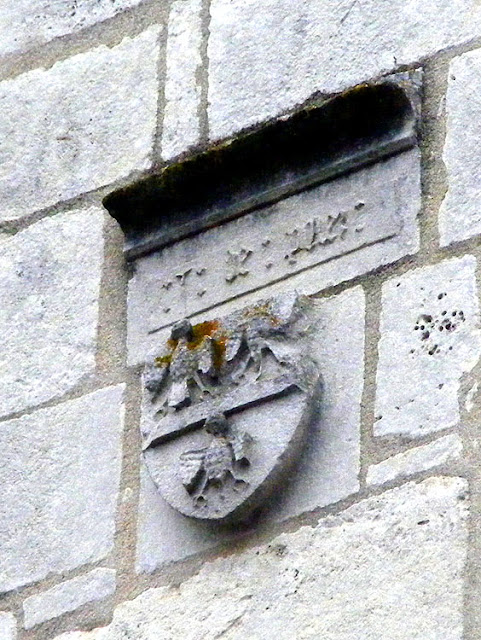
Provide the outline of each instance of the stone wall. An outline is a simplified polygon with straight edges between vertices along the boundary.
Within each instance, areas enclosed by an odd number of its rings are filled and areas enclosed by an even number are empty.
[[[481,337],[479,313],[481,206],[481,7],[478,0],[133,0],[3,0],[0,9],[0,423],[0,640],[142,640],[177,639],[476,640],[481,639],[481,428]],[[127,328],[127,295],[135,297],[135,278],[123,260],[123,233],[101,205],[106,195],[192,153],[366,80],[408,70],[422,70],[420,177],[412,167],[402,187],[403,228],[399,243],[363,251],[322,271],[307,270],[284,285],[312,295],[318,310],[318,354],[325,384],[318,435],[303,458],[299,477],[261,522],[226,535],[204,530],[163,504],[140,462],[141,354]],[[406,163],[418,167],[419,154],[413,149]],[[284,288],[280,284],[264,287],[263,294]]]

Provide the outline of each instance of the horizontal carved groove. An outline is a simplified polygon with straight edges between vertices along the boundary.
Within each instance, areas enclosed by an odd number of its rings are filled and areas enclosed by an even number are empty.
[[[318,105],[307,107],[287,119],[280,120],[178,163],[167,166],[160,173],[108,195],[103,202],[111,215],[119,222],[126,236],[125,252],[128,259],[134,259],[203,230],[343,174],[410,148],[416,144],[416,113],[410,97],[415,93],[402,73],[402,81],[397,84],[395,76],[380,83],[359,85]]]

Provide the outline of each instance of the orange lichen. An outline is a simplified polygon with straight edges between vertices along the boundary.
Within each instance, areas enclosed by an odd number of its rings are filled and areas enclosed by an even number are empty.
[[[273,326],[277,326],[281,324],[281,320],[272,313],[271,304],[268,302],[252,307],[244,311],[243,315],[246,319],[255,318],[259,318],[259,317],[268,319]]]
[[[161,356],[155,358],[154,362],[156,367],[161,368],[170,366],[172,360],[173,354],[178,344],[178,340],[170,338],[167,341],[167,346],[169,350],[168,354]]]
[[[213,358],[214,368],[218,371],[220,370],[225,359],[225,355],[228,338],[226,334],[223,334],[213,340]]]
[[[265,302],[248,308],[244,310],[243,315],[245,318],[258,317],[267,317],[272,315],[271,310],[271,306],[269,302]]]
[[[161,368],[165,367],[170,366],[172,359],[172,353],[170,353],[164,356],[156,357],[154,361],[156,367]]]
[[[212,342],[213,360],[214,368],[219,371],[224,360],[227,341],[227,335],[219,333],[220,324],[219,321],[215,320],[200,323],[192,327],[193,335],[193,339],[187,343],[187,347],[192,350],[199,348],[204,344],[206,338],[211,338]]]
[[[191,350],[199,348],[204,342],[207,337],[212,337],[214,333],[218,330],[219,326],[219,322],[216,320],[212,321],[208,321],[197,324],[192,327],[192,332],[193,336],[191,340],[187,343],[187,347]]]
[[[173,351],[174,351],[178,344],[178,339],[169,338],[167,341],[167,345],[170,350]]]
[[[215,370],[220,370],[225,359],[225,355],[228,338],[228,335],[219,331],[220,325],[219,321],[216,320],[212,321],[208,321],[197,324],[192,327],[192,339],[185,344],[189,350],[193,350],[201,348],[208,337],[212,340],[213,362]],[[171,338],[167,342],[167,346],[169,350],[168,354],[155,358],[155,365],[160,368],[170,366],[175,351],[178,345],[179,341]]]

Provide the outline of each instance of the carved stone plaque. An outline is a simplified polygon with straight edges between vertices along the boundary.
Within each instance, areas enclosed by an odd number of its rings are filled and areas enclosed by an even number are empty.
[[[250,292],[254,292],[267,286],[286,287],[308,294],[393,261],[417,248],[416,216],[420,206],[419,158],[417,150],[412,150],[291,197],[180,241],[136,260],[133,275],[129,284],[128,328],[129,360],[138,363],[174,323],[185,317],[225,315],[211,310]]]
[[[103,202],[125,232],[125,254],[130,263],[128,299],[128,363],[145,363],[141,428],[144,460],[154,485],[168,504],[185,516],[207,522],[228,523],[249,518],[286,481],[308,439],[311,417],[318,409],[321,371],[311,356],[323,335],[312,336],[308,321],[314,302],[306,297],[417,252],[419,241],[417,217],[420,207],[420,156],[416,141],[422,82],[419,72],[407,72],[362,85],[309,106],[292,115],[175,162],[107,196]],[[162,502],[171,517],[179,518]]]
[[[279,488],[296,462],[306,438],[314,402],[320,391],[320,374],[317,363],[309,357],[309,341],[308,300],[291,293],[257,303],[220,320],[215,319],[195,325],[184,319],[174,325],[167,343],[159,346],[146,365],[143,378],[145,391],[142,431],[144,459],[153,481],[166,501],[184,515],[207,521],[228,522],[247,517],[274,490]]]

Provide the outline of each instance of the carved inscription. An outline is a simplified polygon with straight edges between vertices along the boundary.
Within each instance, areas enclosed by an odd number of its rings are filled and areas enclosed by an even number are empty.
[[[322,252],[322,248],[348,239],[348,234],[362,234],[364,227],[360,213],[365,206],[363,202],[359,202],[351,211],[340,212],[336,215],[329,214],[324,218],[318,216],[309,220],[303,225],[284,232],[284,237],[276,242],[268,238],[259,243],[252,241],[249,248],[242,247],[237,250],[226,249],[224,256],[225,270],[224,279],[228,284],[235,283],[239,278],[248,281],[250,262],[257,267],[258,255],[264,252],[267,256],[272,256],[272,249],[277,254],[285,252],[282,258],[288,265],[293,266],[302,261],[303,253]],[[178,288],[186,286],[188,277],[192,278],[191,289],[196,289],[195,294],[200,298],[205,295],[206,289],[200,285],[200,277],[210,274],[208,267],[202,267],[190,268],[180,273],[176,273],[174,285]],[[171,288],[174,280],[170,279],[161,286],[168,292]],[[273,259],[267,259],[264,264],[264,269],[271,269],[274,265]],[[257,261],[249,259],[256,257]],[[172,297],[176,295],[173,290]]]
[[[353,206],[345,210],[310,216],[305,220],[291,225],[285,220],[278,230],[270,230],[270,236],[258,238],[253,234],[235,248],[227,248],[222,251],[216,245],[216,261],[211,264],[205,259],[194,262],[187,268],[173,271],[162,284],[164,320],[157,316],[149,330],[152,334],[171,323],[171,310],[178,308],[179,299],[189,299],[191,312],[195,312],[209,304],[222,293],[225,298],[238,293],[240,286],[244,291],[256,287],[260,284],[326,260],[369,243],[392,235],[396,229],[396,224],[388,215],[381,224],[369,225],[369,207],[359,199]],[[175,253],[175,247],[166,249],[158,255],[160,259],[169,252]]]
[[[277,253],[284,251],[283,260],[287,261],[289,265],[296,265],[302,258],[304,253],[312,253],[334,243],[346,240],[349,234],[362,234],[364,227],[360,213],[365,206],[363,202],[358,202],[352,211],[342,211],[335,215],[328,214],[325,218],[318,216],[291,230],[284,232],[284,237],[276,242],[268,238],[259,243],[252,241],[249,248],[242,247],[237,250],[227,249],[224,254],[225,272],[224,278],[227,283],[233,283],[239,278],[247,280],[250,273],[249,265],[254,254],[266,253],[270,256],[276,247],[280,249]],[[179,287],[185,287],[188,277],[192,279],[192,288],[196,289],[196,295],[201,298],[206,292],[205,288],[200,288],[200,277],[210,274],[207,267],[190,268],[180,273],[175,274],[175,284]],[[168,292],[171,288],[174,280],[170,279],[161,286]],[[275,263],[269,258],[264,264],[266,269],[270,269]]]
[[[215,307],[251,291],[258,291],[270,284],[294,277],[292,287],[312,291],[369,269],[395,258],[405,249],[408,235],[414,233],[413,219],[419,203],[411,195],[418,187],[418,157],[413,153],[390,159],[384,163],[367,168],[335,181],[321,185],[192,236],[139,259],[135,262],[135,272],[129,283],[129,348],[133,358],[137,358],[145,347],[152,348],[156,335],[182,318],[208,312]],[[408,247],[415,247],[413,236]]]
[[[227,257],[226,262],[228,266],[228,271],[224,279],[228,282],[233,282],[240,276],[245,276],[249,274],[249,270],[244,266],[248,259],[253,254],[252,250],[242,248],[238,251],[227,250]]]
[[[309,253],[319,248],[333,243],[337,241],[344,240],[349,232],[353,230],[351,220],[357,220],[357,224],[354,224],[354,232],[361,233],[364,227],[355,212],[360,212],[365,205],[362,201],[355,206],[354,216],[348,212],[341,212],[334,216],[329,214],[325,220],[319,217],[313,218],[300,227],[296,227],[293,231],[286,232],[286,236],[291,240],[291,246],[289,252],[283,257],[291,264],[296,264],[300,253],[306,252]]]

